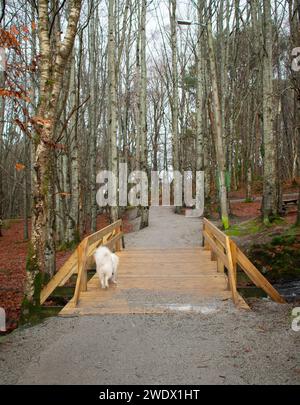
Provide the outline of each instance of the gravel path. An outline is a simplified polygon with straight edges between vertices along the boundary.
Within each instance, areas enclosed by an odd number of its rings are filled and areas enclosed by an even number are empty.
[[[149,220],[149,227],[137,232],[134,232],[126,235],[126,248],[130,249],[135,248],[178,248],[200,246],[202,235],[201,231],[202,227],[202,222],[199,218],[187,217],[183,215],[174,215],[172,208],[166,207],[153,207],[150,209]]]
[[[99,316],[75,318],[52,318],[34,327],[20,329],[0,340],[0,384],[207,384],[299,384],[300,380],[300,334],[291,330],[291,305],[278,305],[268,301],[252,301],[253,310],[248,312],[238,310],[229,302],[225,302],[208,313],[169,313],[158,315]],[[134,248],[153,247],[182,247],[200,244],[200,220],[176,216],[168,209],[151,210],[151,226],[137,234],[132,234],[127,237],[127,247]]]

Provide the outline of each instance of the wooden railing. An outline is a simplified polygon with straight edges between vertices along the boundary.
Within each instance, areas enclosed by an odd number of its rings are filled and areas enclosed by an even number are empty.
[[[228,281],[234,303],[237,305],[239,304],[239,295],[237,291],[237,270],[238,266],[242,269],[253,283],[259,288],[263,289],[267,294],[271,298],[276,302],[281,303],[285,303],[284,299],[278,292],[260,272],[238,247],[231,239],[208,220],[204,217],[203,225],[204,248],[211,251],[211,259],[217,261],[217,267],[219,272],[224,272],[225,268],[227,269]]]
[[[121,240],[123,236],[122,225],[122,220],[118,220],[118,221],[89,236],[83,240],[80,244],[77,249],[78,274],[77,279],[74,295],[71,301],[71,305],[75,307],[77,306],[81,292],[87,291],[87,264],[88,260],[99,246],[105,246],[112,250],[119,251],[121,250]]]
[[[71,301],[74,306],[77,306],[81,291],[86,291],[87,287],[87,271],[88,265],[92,264],[93,260],[93,254],[100,245],[106,246],[112,250],[120,251],[122,246],[123,238],[122,220],[118,220],[118,221],[83,239],[74,252],[62,267],[42,290],[40,301],[42,305],[50,295],[58,286],[62,286],[69,280],[72,275],[77,273],[77,278],[74,296]]]

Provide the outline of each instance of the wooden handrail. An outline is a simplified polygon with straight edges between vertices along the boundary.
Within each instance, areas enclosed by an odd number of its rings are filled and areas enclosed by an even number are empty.
[[[93,255],[93,254],[99,245],[106,246],[112,250],[119,251],[121,250],[121,240],[123,236],[122,227],[122,220],[119,220],[114,223],[87,237],[78,245],[77,249],[78,271],[77,279],[76,284],[74,295],[70,302],[72,306],[76,307],[78,303],[80,297],[80,293],[87,290],[87,271],[86,266],[88,258]]]
[[[278,292],[268,281],[245,255],[230,238],[214,225],[208,219],[204,218],[203,223],[203,227],[204,247],[212,251],[214,254],[218,263],[218,272],[221,267],[226,267],[228,272],[228,281],[234,303],[238,306],[239,300],[237,290],[237,266],[239,266],[253,282],[257,287],[262,288],[276,303],[284,303],[286,302],[282,296]]]
[[[205,218],[204,217],[203,226],[203,234],[206,245],[213,251],[216,256],[217,261],[220,261],[224,267],[226,267],[228,271],[228,280],[229,286],[232,296],[233,301],[237,306],[239,299],[238,301],[237,285],[236,280],[233,260],[231,252],[230,243],[230,238],[221,231],[218,228]],[[218,264],[218,271],[220,267]]]

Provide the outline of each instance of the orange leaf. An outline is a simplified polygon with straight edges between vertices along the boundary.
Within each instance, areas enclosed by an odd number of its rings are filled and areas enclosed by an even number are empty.
[[[18,53],[20,53],[20,48],[19,50],[20,44],[15,35],[11,32],[5,31],[4,29],[0,28],[0,46],[6,48],[15,48]]]
[[[13,91],[2,89],[0,89],[0,96],[3,97],[18,98],[18,99],[22,98],[22,96],[21,92]]]
[[[21,171],[25,169],[25,165],[24,165],[20,163],[16,163],[15,166],[15,167],[17,171]]]
[[[35,22],[33,21],[31,24],[31,26],[32,30],[36,30],[37,27]]]

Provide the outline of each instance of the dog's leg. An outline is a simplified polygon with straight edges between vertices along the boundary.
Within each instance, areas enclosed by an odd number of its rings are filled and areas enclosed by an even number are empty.
[[[105,289],[106,288],[105,279],[105,275],[101,275],[100,280],[102,289]]]
[[[109,279],[107,275],[105,275],[104,278],[105,287],[103,288],[109,288],[109,284],[108,281]]]

